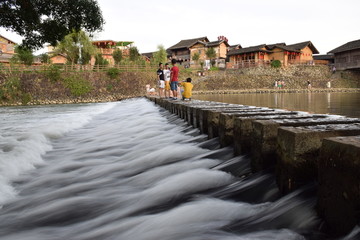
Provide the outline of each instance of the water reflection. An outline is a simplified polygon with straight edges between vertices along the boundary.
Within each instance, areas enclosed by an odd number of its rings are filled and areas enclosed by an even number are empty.
[[[231,103],[266,107],[308,112],[312,113],[327,114],[334,114],[352,117],[360,117],[360,93],[320,93],[309,92],[305,93],[272,93],[254,94],[256,93],[248,94],[221,94],[215,95],[211,94],[207,95],[194,95],[194,99],[214,101]]]

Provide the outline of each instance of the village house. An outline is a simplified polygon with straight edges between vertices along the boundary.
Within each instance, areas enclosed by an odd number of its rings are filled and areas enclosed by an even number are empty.
[[[178,60],[181,64],[184,63],[184,64],[189,66],[192,57],[195,52],[199,53],[200,57],[200,59],[204,59],[205,53],[205,43],[209,42],[208,38],[206,37],[201,37],[199,38],[198,38],[182,40],[176,44],[172,46],[167,49],[171,54],[171,59],[174,58]]]
[[[227,64],[227,68],[234,68],[249,67],[253,65],[258,65],[267,63],[270,60],[269,55],[270,51],[266,49],[266,45],[264,44],[260,44],[262,45],[253,46],[245,48],[233,49],[229,50],[227,54],[229,61]]]
[[[267,44],[263,44],[239,49],[235,49],[229,50],[228,55],[229,61],[227,64],[227,68],[237,68],[255,66],[261,65],[265,65],[269,64],[272,60],[279,60],[283,66],[287,66],[291,64],[313,64],[313,54],[319,53],[318,51],[310,41],[303,42],[289,45],[284,44],[286,43]]]
[[[358,40],[352,41],[338,47],[330,51],[329,53],[334,54],[334,63],[337,70],[345,70],[360,69],[360,39]]]
[[[114,60],[112,55],[115,50],[118,49],[122,50],[123,56],[124,57],[128,57],[129,55],[129,50],[132,45],[133,42],[126,41],[122,41],[118,42],[111,40],[101,40],[97,41],[93,41],[92,44],[96,46],[99,52],[102,56],[102,57],[108,61],[110,65],[114,65]],[[48,53],[50,57],[51,62],[54,64],[66,64],[67,60],[66,55],[64,54],[54,54],[54,47],[50,46],[48,46]],[[91,60],[91,65],[94,65],[95,61],[94,55]]]
[[[16,43],[9,39],[1,35],[0,36],[0,63],[5,64],[9,64],[10,62],[10,60],[13,56],[15,52],[15,47]]]
[[[132,46],[133,42],[129,41],[121,41],[117,42],[112,40],[100,40],[98,41],[93,41],[92,44],[96,46],[98,48],[99,52],[102,56],[102,57],[108,61],[110,65],[114,65],[116,63],[115,62],[112,55],[116,49],[120,49],[122,51],[123,57],[128,57],[130,54],[130,49]],[[95,60],[92,60],[92,64],[93,62]]]
[[[198,38],[182,40],[176,44],[167,49],[170,53],[170,58],[174,58],[178,60],[182,64],[187,67],[194,65],[199,65],[200,62],[202,62],[206,65],[210,65],[210,60],[206,55],[206,53],[209,48],[213,48],[216,54],[215,59],[214,57],[215,66],[225,67],[225,61],[227,52],[229,45],[226,39],[222,39],[220,38],[216,41],[210,42],[206,36]],[[196,54],[200,55],[198,61],[194,61],[192,57]]]
[[[313,55],[313,57],[315,65],[324,65],[333,66],[334,64],[334,55],[332,54],[315,54],[317,55]]]

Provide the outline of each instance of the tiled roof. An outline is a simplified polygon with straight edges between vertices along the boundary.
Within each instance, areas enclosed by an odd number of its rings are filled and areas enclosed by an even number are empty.
[[[242,54],[246,53],[261,52],[270,52],[272,51],[262,49],[267,45],[263,44],[262,45],[247,47],[248,48],[235,49],[229,50],[227,54],[228,56]]]
[[[153,53],[155,52],[149,52],[147,53],[142,53],[141,55],[145,56],[150,59],[151,58],[153,57]]]
[[[208,47],[214,47],[218,46],[222,43],[224,42],[226,45],[226,46],[230,46],[229,45],[227,42],[227,41],[222,40],[218,40],[218,41],[209,42],[205,45]]]
[[[334,55],[332,54],[324,54],[320,55],[321,54],[317,55],[313,55],[313,59],[316,60],[332,60],[334,59]]]
[[[360,48],[360,39],[358,40],[352,41],[338,47],[330,51],[329,53],[336,53],[358,49]]]
[[[230,51],[232,49],[239,49],[243,47],[239,44],[234,44],[236,45],[230,45],[229,47]]]
[[[274,44],[266,44],[266,48],[270,50],[274,49],[275,47],[286,46],[286,44],[284,43],[276,43]]]
[[[192,39],[182,40],[176,44],[168,48],[168,50],[172,50],[184,48],[188,48],[192,46],[198,42],[200,41],[203,42],[209,42],[208,38],[206,37],[202,37],[200,38],[196,38]]]
[[[291,51],[300,51],[306,47],[308,46],[311,50],[312,50],[313,54],[317,54],[319,53],[317,49],[314,46],[311,41],[308,41],[304,42],[294,44],[285,46]]]

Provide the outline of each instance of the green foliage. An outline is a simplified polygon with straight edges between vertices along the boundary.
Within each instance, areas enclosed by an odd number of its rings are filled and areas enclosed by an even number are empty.
[[[9,101],[14,100],[21,95],[20,84],[20,79],[16,76],[9,76],[5,81],[1,87],[0,85],[0,96],[2,100],[6,100]]]
[[[32,99],[32,97],[30,93],[24,93],[23,95],[22,93],[21,100],[21,101],[23,105],[27,105]]]
[[[106,73],[111,79],[115,79],[119,76],[120,72],[121,71],[117,68],[109,68]]]
[[[17,54],[12,57],[12,62],[20,62],[26,65],[32,65],[34,61],[34,55],[33,55],[31,50],[28,48],[21,46],[15,46],[15,53]]]
[[[213,71],[219,71],[219,68],[217,67],[212,67],[214,66],[210,67],[210,69],[208,70]]]
[[[71,0],[55,1],[44,0],[30,1],[23,1],[3,0],[0,5],[0,26],[13,31],[24,37],[23,44],[29,48],[41,48],[45,43],[49,43],[54,46],[74,29],[78,32],[81,28],[89,32],[94,32],[98,30],[102,30],[102,26],[104,22],[101,11],[96,0],[87,0],[75,1]]]
[[[73,32],[65,36],[62,40],[57,46],[54,51],[55,54],[64,54],[67,58],[68,62],[72,64],[77,63],[79,59],[79,42],[81,46],[81,63],[83,64],[87,64],[91,60],[91,56],[96,54],[97,52],[97,48],[92,44],[89,36],[83,31],[78,31],[80,32],[73,31]]]
[[[88,81],[79,75],[72,75],[63,79],[64,86],[69,89],[72,95],[78,97],[82,96],[88,93],[92,90],[92,87],[89,81]]]
[[[153,54],[153,61],[155,64],[159,64],[160,62],[162,63],[166,63],[167,61],[167,53],[163,45],[158,45],[158,51],[154,53]]]
[[[271,63],[271,67],[276,68],[280,68],[281,66],[281,61],[279,60],[273,60]]]
[[[117,48],[113,53],[112,55],[115,62],[115,64],[119,64],[121,61],[123,57],[122,52],[122,50]]]
[[[103,58],[101,54],[97,54],[95,57],[95,65],[107,65],[110,63],[105,59]]]
[[[197,52],[195,52],[192,57],[192,61],[193,60],[197,62],[200,58],[200,54]]]
[[[138,50],[137,47],[131,47],[130,50],[130,55],[129,57],[130,61],[137,61],[139,59],[140,55]]]
[[[206,55],[210,60],[216,57],[216,52],[214,48],[208,48],[205,53]]]
[[[50,58],[48,54],[46,53],[42,53],[44,54],[40,54],[39,56],[41,63],[50,63]]]
[[[108,84],[106,87],[107,91],[112,91],[114,87],[113,86],[112,84]]]
[[[53,82],[55,82],[61,79],[61,71],[59,66],[53,65],[49,65],[45,71],[45,76],[51,80]]]

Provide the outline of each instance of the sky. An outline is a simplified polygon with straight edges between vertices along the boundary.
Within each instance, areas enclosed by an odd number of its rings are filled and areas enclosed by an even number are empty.
[[[211,41],[216,41],[218,36],[225,36],[231,45],[239,44],[243,47],[284,42],[288,45],[310,40],[321,54],[325,54],[333,49],[351,41],[360,39],[360,0],[223,0],[183,0],[179,1],[153,0],[98,0],[105,22],[102,32],[95,33],[93,40],[133,41],[140,53],[157,51],[160,44],[167,48],[182,40],[202,37],[206,36]],[[21,43],[21,37],[16,34],[0,28],[0,34],[16,42]]]

